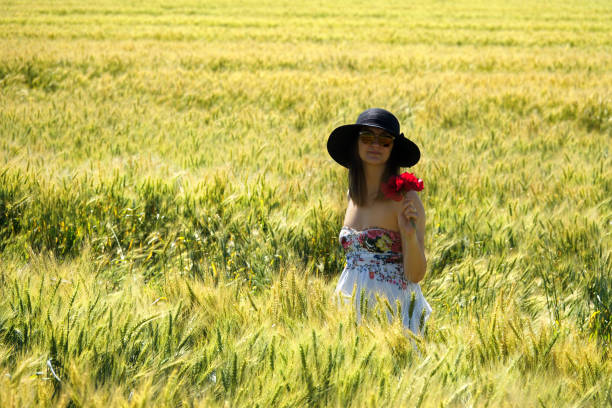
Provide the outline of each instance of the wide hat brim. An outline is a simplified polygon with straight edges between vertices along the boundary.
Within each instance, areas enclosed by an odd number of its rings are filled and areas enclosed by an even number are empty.
[[[332,159],[344,167],[349,168],[351,161],[352,147],[356,142],[360,130],[365,127],[375,127],[388,131],[387,128],[372,123],[367,125],[361,124],[350,124],[340,126],[333,130],[328,139],[327,144],[327,149]],[[420,150],[417,145],[402,134],[396,134],[391,152],[391,156],[400,167],[410,167],[415,165],[420,159]]]

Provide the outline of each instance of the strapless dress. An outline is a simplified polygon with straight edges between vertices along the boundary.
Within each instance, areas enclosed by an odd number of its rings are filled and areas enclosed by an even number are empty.
[[[339,241],[346,253],[346,264],[340,276],[335,292],[346,301],[351,301],[354,293],[358,321],[361,319],[361,310],[364,304],[361,298],[362,292],[368,299],[368,307],[376,304],[376,294],[381,299],[387,298],[394,313],[397,313],[396,301],[399,300],[401,308],[401,318],[404,326],[416,334],[422,334],[426,323],[432,309],[424,297],[419,284],[411,282],[404,277],[401,236],[399,232],[381,228],[370,228],[363,230],[356,230],[346,226],[340,230]],[[389,320],[393,317],[387,309]]]

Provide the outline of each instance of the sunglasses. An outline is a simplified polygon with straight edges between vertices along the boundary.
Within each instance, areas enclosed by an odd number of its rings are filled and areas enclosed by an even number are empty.
[[[375,141],[381,146],[386,148],[392,145],[394,138],[393,136],[384,134],[385,135],[375,135],[372,131],[368,130],[363,130],[359,132],[359,140],[363,143],[367,145],[372,145]]]

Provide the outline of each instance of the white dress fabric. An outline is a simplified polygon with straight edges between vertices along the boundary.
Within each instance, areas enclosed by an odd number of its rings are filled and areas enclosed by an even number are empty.
[[[354,292],[357,317],[359,322],[361,318],[360,310],[362,306],[361,293],[363,292],[368,300],[368,305],[373,307],[376,303],[376,293],[382,300],[386,297],[396,314],[396,300],[399,300],[401,307],[401,317],[404,326],[416,334],[422,334],[432,309],[424,297],[419,284],[411,282],[404,278],[401,236],[399,232],[381,228],[370,228],[359,231],[345,226],[340,231],[339,240],[346,254],[346,265],[341,274],[334,293],[339,295],[346,301],[350,302]],[[391,312],[387,311],[388,319],[392,318]]]

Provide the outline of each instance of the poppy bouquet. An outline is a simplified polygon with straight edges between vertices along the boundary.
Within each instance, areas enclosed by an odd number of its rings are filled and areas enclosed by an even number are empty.
[[[405,172],[399,175],[392,175],[387,182],[383,182],[381,186],[381,191],[386,197],[395,201],[401,201],[405,192],[412,190],[419,191],[423,190],[424,186],[423,181],[415,176],[414,174]]]
[[[381,191],[386,197],[395,201],[401,201],[405,192],[412,190],[419,191],[423,190],[424,186],[423,181],[415,176],[414,174],[405,172],[399,175],[392,175],[387,182],[383,182],[381,186]],[[414,220],[410,220],[413,227],[416,228]]]

